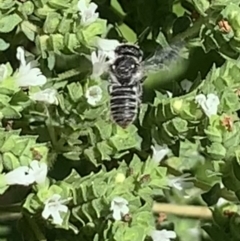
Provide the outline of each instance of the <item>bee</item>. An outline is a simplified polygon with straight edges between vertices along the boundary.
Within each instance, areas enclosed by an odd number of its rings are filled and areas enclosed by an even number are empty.
[[[144,80],[146,79],[148,73],[153,72],[159,71],[159,69],[163,67],[166,60],[171,60],[176,59],[181,45],[182,48],[182,43],[177,45],[172,46],[162,51],[157,51],[152,57],[147,60],[143,61],[143,51],[137,45],[131,44],[122,44],[116,47],[115,51],[115,56],[114,60],[110,63],[109,68],[109,85],[108,90],[110,97],[110,110],[112,119],[115,123],[123,128],[126,128],[136,120],[142,101],[143,88],[142,88]]]

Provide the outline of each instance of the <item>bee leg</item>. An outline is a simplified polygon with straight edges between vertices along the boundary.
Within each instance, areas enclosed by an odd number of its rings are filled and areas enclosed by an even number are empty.
[[[137,96],[138,105],[141,105],[143,93],[142,91],[142,87],[143,86],[139,85],[137,91],[138,95]]]
[[[107,89],[109,94],[112,93],[112,86],[110,85],[108,85]]]
[[[142,84],[147,78],[147,76],[144,76],[140,81]]]

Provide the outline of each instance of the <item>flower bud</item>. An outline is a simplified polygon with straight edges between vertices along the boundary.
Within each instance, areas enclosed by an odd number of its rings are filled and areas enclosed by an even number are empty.
[[[118,183],[123,183],[126,178],[124,174],[122,173],[118,173],[115,178],[115,182]]]
[[[172,106],[173,110],[177,113],[179,113],[181,111],[183,104],[183,100],[182,99],[178,99],[174,101],[173,100]]]

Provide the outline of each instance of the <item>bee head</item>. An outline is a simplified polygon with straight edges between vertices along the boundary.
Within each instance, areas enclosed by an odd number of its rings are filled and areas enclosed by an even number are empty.
[[[139,65],[135,58],[129,56],[125,56],[123,55],[119,57],[118,57],[110,67],[110,70],[113,75],[117,78],[120,83],[124,84],[126,81],[127,79],[128,83],[132,78],[132,77],[136,75],[139,69]],[[121,82],[122,81],[124,82]]]
[[[115,50],[115,54],[118,56],[123,55],[129,55],[134,57],[138,59],[138,61],[141,61],[143,56],[143,52],[141,50],[137,45],[127,44],[121,44],[123,45],[119,45]]]

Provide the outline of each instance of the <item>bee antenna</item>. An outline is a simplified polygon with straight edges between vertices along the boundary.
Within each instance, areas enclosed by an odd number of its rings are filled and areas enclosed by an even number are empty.
[[[139,43],[139,39],[140,40],[149,32],[150,28],[148,25],[138,36],[138,38],[136,42],[133,44],[138,44]]]
[[[123,34],[122,33],[122,32],[119,28],[118,24],[116,23],[114,23],[116,29],[119,35],[119,37],[120,35],[123,40],[123,42],[127,42],[127,41]]]

